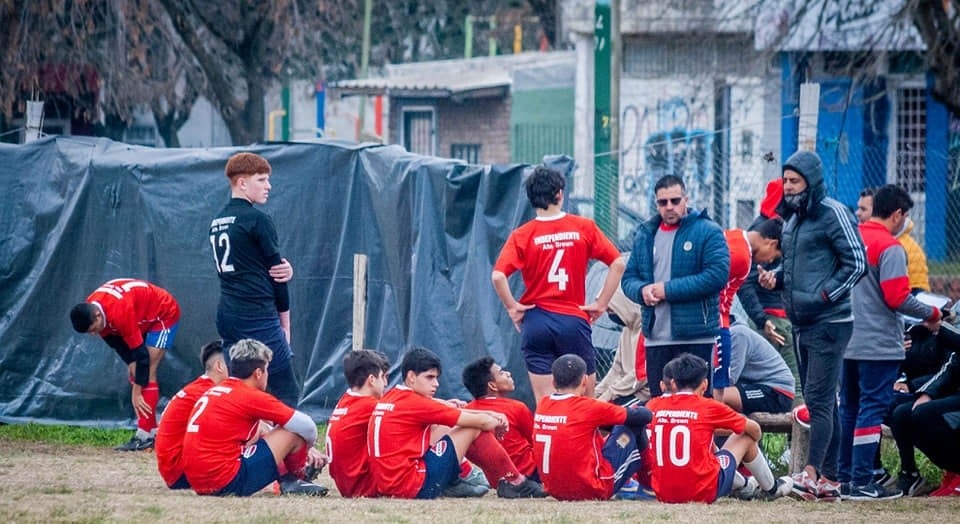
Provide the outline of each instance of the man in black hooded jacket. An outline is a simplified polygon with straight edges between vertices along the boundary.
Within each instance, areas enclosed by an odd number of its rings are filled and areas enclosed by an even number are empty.
[[[850,292],[866,271],[866,254],[854,216],[843,204],[827,196],[822,163],[818,155],[811,151],[798,151],[787,159],[783,167],[784,197],[777,211],[785,220],[781,243],[783,253],[781,269],[776,271],[760,270],[760,282],[766,289],[783,288],[787,313],[792,323],[803,393],[810,416],[810,435],[807,465],[794,478],[794,495],[805,500],[831,501],[840,499],[840,484],[836,482],[840,439],[840,428],[836,397],[843,352],[851,336],[853,316]]]

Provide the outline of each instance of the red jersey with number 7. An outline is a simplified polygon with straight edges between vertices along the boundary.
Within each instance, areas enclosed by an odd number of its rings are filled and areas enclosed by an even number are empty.
[[[688,392],[680,392],[651,399],[646,406],[652,413],[652,421],[648,428],[651,434],[650,441],[655,459],[652,465],[652,486],[660,502],[677,503],[695,502],[712,503],[716,498],[720,465],[713,450],[715,429],[726,429],[739,434],[745,430],[746,420],[744,416],[721,402]]]
[[[621,255],[614,245],[600,230],[592,220],[578,216],[564,213],[555,217],[538,217],[522,225],[511,233],[501,251],[493,270],[509,275],[520,270],[526,289],[519,302],[525,304],[532,304],[549,312],[577,316],[589,321],[589,316],[578,308],[585,304],[585,281],[588,264],[591,259],[599,260],[609,266]]]
[[[557,500],[607,500],[613,495],[614,479],[613,466],[601,455],[605,440],[598,427],[624,424],[627,416],[626,408],[591,398],[569,394],[554,393],[543,398],[538,405],[534,418],[534,455],[545,490]]]
[[[327,427],[326,450],[329,460],[329,473],[343,497],[373,497],[377,495],[375,480],[370,470],[370,460],[367,449],[367,436],[369,419],[378,401],[375,397],[357,394],[350,389],[341,398],[332,413]]]

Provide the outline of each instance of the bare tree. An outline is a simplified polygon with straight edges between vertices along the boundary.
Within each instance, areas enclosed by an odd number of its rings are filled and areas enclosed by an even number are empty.
[[[920,33],[927,47],[927,62],[934,75],[933,95],[955,115],[960,117],[960,0],[911,0],[911,12],[914,25]]]

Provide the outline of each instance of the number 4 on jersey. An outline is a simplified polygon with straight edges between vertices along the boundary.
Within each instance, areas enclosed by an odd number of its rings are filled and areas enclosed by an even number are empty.
[[[564,253],[564,249],[558,249],[552,262],[548,276],[548,282],[557,283],[560,291],[565,291],[567,287],[567,282],[569,281],[569,277],[565,269],[561,265],[562,260]]]

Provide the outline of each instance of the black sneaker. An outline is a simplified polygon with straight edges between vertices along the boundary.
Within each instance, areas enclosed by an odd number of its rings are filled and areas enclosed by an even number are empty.
[[[851,500],[887,500],[901,497],[903,493],[899,488],[888,488],[871,482],[865,485],[852,487],[849,498]]]
[[[878,485],[891,487],[897,482],[887,470],[883,469],[882,472],[875,473],[872,482]]]
[[[326,496],[329,490],[326,487],[288,475],[286,475],[279,480],[279,486],[281,495],[314,496],[321,497]]]
[[[849,500],[851,495],[852,489],[852,482],[841,482],[840,487],[840,496],[841,500]]]
[[[771,501],[791,494],[793,485],[792,478],[788,476],[776,478],[774,487],[769,491],[761,489],[758,487],[754,495],[753,499],[763,501]]]
[[[150,437],[146,439],[141,439],[135,434],[129,441],[113,448],[115,451],[140,451],[149,450],[154,448],[154,438]]]
[[[917,497],[926,495],[935,488],[924,480],[922,475],[917,472],[903,472],[902,470],[898,476],[897,488],[902,492],[904,496]]]
[[[527,478],[521,484],[514,485],[503,479],[498,482],[497,493],[498,497],[511,499],[522,498],[545,498],[547,494],[540,483]]]
[[[474,498],[483,497],[489,490],[488,488],[459,480],[457,482],[447,487],[443,492],[443,497],[458,498]]]

